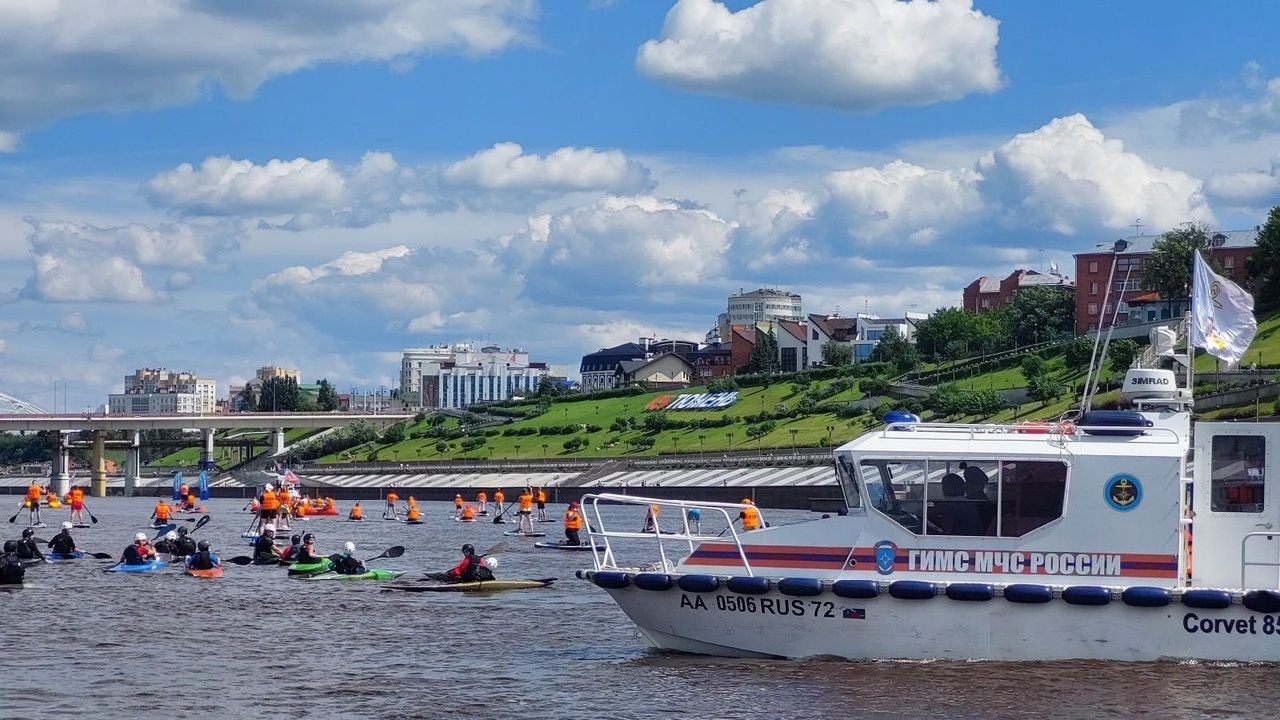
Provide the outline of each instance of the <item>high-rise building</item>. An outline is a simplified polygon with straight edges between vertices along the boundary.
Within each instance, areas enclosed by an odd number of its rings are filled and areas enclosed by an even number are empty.
[[[145,368],[125,377],[124,392],[109,394],[108,411],[113,414],[213,414],[216,410],[216,380],[202,379],[189,372],[171,372],[163,368]]]
[[[404,349],[402,357],[400,399],[409,407],[428,409],[462,408],[475,403],[505,400],[514,397],[533,393],[549,375],[547,363],[530,361],[527,352],[519,348],[504,350],[497,346],[485,346],[476,350],[470,343]]]
[[[726,312],[719,315],[717,325],[720,340],[727,340],[730,336],[730,328],[734,325],[754,327],[761,323],[783,320],[798,321],[806,320],[802,310],[802,299],[800,295],[776,289],[761,288],[750,292],[741,292],[729,296]]]

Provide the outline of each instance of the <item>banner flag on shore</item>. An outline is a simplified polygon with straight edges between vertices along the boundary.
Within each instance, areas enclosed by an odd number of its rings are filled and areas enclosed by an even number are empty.
[[[208,475],[207,471],[203,470],[199,474],[198,485],[199,499],[204,501],[209,499],[208,479]]]
[[[174,501],[178,501],[181,497],[181,488],[183,477],[182,471],[177,471],[173,477],[172,498]]]
[[[1253,313],[1253,298],[1249,293],[1233,282],[1214,273],[1200,253],[1195,251],[1192,290],[1192,317],[1190,336],[1192,345],[1204,348],[1208,353],[1233,365],[1241,360],[1254,338],[1257,326]]]
[[[296,486],[300,485],[300,479],[295,475],[291,469],[285,471],[284,482],[290,485]]]

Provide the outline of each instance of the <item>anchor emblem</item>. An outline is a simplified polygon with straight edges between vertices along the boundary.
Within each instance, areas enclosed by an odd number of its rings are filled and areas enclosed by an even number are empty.
[[[1138,506],[1142,498],[1142,487],[1135,476],[1125,473],[1112,476],[1104,486],[1104,497],[1109,506],[1113,509],[1122,512],[1129,512]]]

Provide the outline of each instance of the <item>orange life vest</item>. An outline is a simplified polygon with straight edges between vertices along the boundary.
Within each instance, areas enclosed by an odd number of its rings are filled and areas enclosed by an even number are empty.
[[[519,508],[522,510],[530,510],[532,505],[533,497],[527,492],[519,495]]]
[[[494,501],[499,504],[502,504],[504,501],[504,495],[501,490],[497,490],[494,495]]]
[[[747,506],[741,511],[740,516],[743,522],[743,530],[755,530],[760,528],[760,515],[755,507]]]
[[[566,511],[564,518],[564,526],[566,530],[580,530],[582,527],[582,517],[576,510],[570,509]]]
[[[389,492],[386,498],[386,501],[393,504],[399,500],[398,496],[393,492]]]
[[[410,496],[407,501],[408,508],[416,508],[416,501],[414,497]]]
[[[261,500],[261,510],[270,511],[278,510],[280,504],[278,496],[272,491],[264,491]]]
[[[475,511],[472,507],[468,505],[463,507],[462,514],[462,518],[467,519],[474,519],[475,515]]]
[[[249,506],[251,511],[256,512],[260,509],[259,501],[255,498],[250,500]]]
[[[353,506],[350,512],[349,517],[356,519],[362,519],[362,508],[358,505]]]
[[[155,518],[158,520],[168,520],[170,510],[168,505],[162,500],[158,502],[158,503],[154,511]]]
[[[419,510],[415,505],[409,508],[406,518],[411,521],[414,520],[418,520],[420,517]]]
[[[187,495],[190,487],[186,484],[182,484],[180,487],[180,495]]]
[[[194,508],[196,503],[196,496],[189,494],[186,497],[186,501],[189,506]]]
[[[79,502],[83,501],[84,494],[82,489],[78,487],[74,487],[70,492],[70,497],[72,502]]]
[[[537,492],[537,502],[542,503],[546,503],[546,495],[544,491],[540,488]]]
[[[29,501],[39,501],[43,494],[39,486],[35,484],[32,484],[27,491],[26,499]]]
[[[463,505],[463,500],[461,495],[456,495],[454,500],[455,508],[461,508]]]
[[[480,491],[477,495],[477,502],[481,503],[485,503],[487,500],[487,495],[484,491]]]

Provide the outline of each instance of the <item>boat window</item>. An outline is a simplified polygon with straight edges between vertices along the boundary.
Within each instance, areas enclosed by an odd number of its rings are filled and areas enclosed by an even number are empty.
[[[1006,461],[1001,463],[999,497],[1000,506],[999,533],[1001,537],[1019,537],[1062,517],[1067,477],[1067,466],[1060,462],[1034,461]]]
[[[915,534],[923,534],[925,463],[921,461],[899,461],[864,459],[860,465],[869,505]]]
[[[997,465],[993,463],[931,460],[928,464],[928,495],[926,533],[932,535],[986,536],[996,534],[995,513],[995,499],[987,496],[988,489],[994,493],[996,485],[991,481],[996,475]]]
[[[1242,436],[1220,435],[1212,439],[1211,476],[1211,509],[1216,512],[1261,513],[1264,509],[1265,463],[1265,439],[1258,436]]]
[[[852,463],[849,456],[837,454],[835,459],[837,477],[848,507],[853,508],[861,508],[861,494],[858,488]]]

